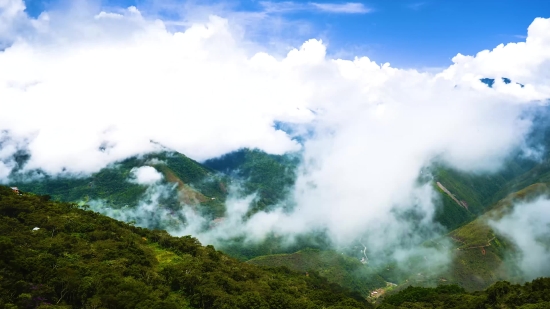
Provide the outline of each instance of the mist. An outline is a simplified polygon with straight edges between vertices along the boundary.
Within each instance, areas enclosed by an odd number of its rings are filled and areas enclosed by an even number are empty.
[[[448,259],[446,253],[419,247],[422,242],[445,232],[432,218],[439,202],[432,186],[419,180],[421,170],[436,161],[460,171],[483,173],[497,172],[506,158],[515,150],[538,151],[525,141],[534,123],[528,109],[544,103],[550,96],[550,19],[537,18],[531,24],[525,41],[501,45],[473,56],[455,55],[450,66],[435,73],[396,68],[359,55],[352,60],[330,58],[326,43],[314,38],[281,52],[251,41],[234,15],[198,17],[183,21],[187,26],[179,32],[172,29],[160,18],[151,18],[137,7],[103,10],[93,7],[46,12],[34,19],[25,14],[22,0],[10,0],[0,5],[10,18],[0,18],[1,39],[5,49],[0,52],[0,179],[6,184],[10,175],[39,169],[51,175],[93,173],[116,161],[157,150],[159,144],[201,161],[245,147],[257,148],[272,154],[299,153],[302,159],[295,184],[284,203],[294,205],[292,212],[281,206],[245,217],[255,197],[229,193],[224,220],[214,226],[189,204],[175,213],[158,207],[160,199],[174,193],[173,187],[161,184],[159,176],[151,168],[135,171],[132,180],[150,187],[136,209],[109,210],[101,201],[90,202],[92,208],[115,218],[145,226],[165,228],[174,235],[193,235],[204,243],[215,244],[240,236],[253,243],[275,234],[291,243],[298,236],[321,231],[336,246],[347,247],[361,240],[372,255],[401,261],[418,254],[444,264]],[[13,157],[20,150],[31,155],[23,166]],[[496,83],[490,88],[479,79],[494,78]],[[276,129],[275,123],[283,123],[293,131]]]
[[[515,255],[510,257],[511,263],[517,265],[522,272],[523,280],[527,281],[542,277],[550,276],[550,266],[548,262],[550,259],[550,202],[547,197],[541,197],[533,201],[515,204],[511,211],[498,220],[489,221],[490,226],[498,233],[504,236],[512,242],[517,251]]]

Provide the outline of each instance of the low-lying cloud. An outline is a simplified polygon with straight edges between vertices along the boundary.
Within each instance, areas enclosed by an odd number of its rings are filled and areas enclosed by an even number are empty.
[[[133,177],[129,180],[138,184],[146,185],[150,185],[160,181],[163,179],[163,175],[154,168],[150,166],[145,166],[141,167],[135,168],[131,170],[132,176]]]
[[[518,250],[517,264],[523,272],[524,279],[529,281],[539,277],[545,277],[550,276],[550,266],[548,262],[550,259],[550,200],[547,198],[540,198],[531,202],[516,204],[511,212],[507,214],[497,221],[491,221],[490,224],[498,233],[510,239]]]
[[[439,72],[431,73],[395,68],[360,56],[352,60],[330,59],[323,41],[312,39],[282,55],[252,44],[240,29],[236,30],[231,19],[214,16],[203,22],[194,22],[181,31],[171,31],[161,19],[148,19],[136,7],[98,11],[88,9],[45,12],[35,20],[24,13],[21,0],[0,2],[0,42],[7,48],[0,52],[0,142],[0,178],[4,180],[17,166],[12,155],[20,149],[32,155],[21,171],[40,169],[50,174],[94,172],[112,162],[158,149],[159,144],[178,151],[198,160],[205,160],[243,147],[258,148],[270,153],[282,154],[291,151],[300,151],[303,158],[295,187],[288,198],[296,207],[293,212],[278,210],[257,213],[247,220],[243,219],[248,199],[228,199],[226,220],[213,230],[205,232],[198,228],[183,228],[181,232],[193,232],[204,241],[213,242],[228,235],[260,239],[270,233],[293,236],[322,229],[336,243],[348,244],[362,237],[371,251],[384,251],[395,245],[394,256],[402,256],[425,238],[441,232],[432,219],[437,203],[432,187],[418,181],[419,171],[435,160],[457,169],[470,172],[490,172],[498,170],[511,151],[525,145],[525,138],[532,126],[529,108],[550,98],[550,19],[537,18],[531,25],[525,42],[507,44],[470,56],[456,55],[451,66]],[[283,122],[295,132],[311,132],[304,143],[298,143],[294,136],[276,128],[273,124]],[[189,222],[202,222],[196,214],[185,208],[182,215]],[[143,182],[155,181],[155,174],[144,171]],[[492,88],[480,82],[480,78],[494,78],[495,82]],[[150,196],[160,198],[165,191],[148,192]],[[149,209],[156,199],[152,198],[140,208]],[[501,82],[504,77],[511,79],[513,83]]]

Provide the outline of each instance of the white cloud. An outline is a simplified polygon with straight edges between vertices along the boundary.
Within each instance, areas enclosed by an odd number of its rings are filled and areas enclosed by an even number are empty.
[[[142,167],[134,168],[131,172],[132,177],[130,180],[139,184],[150,185],[158,182],[163,179],[163,175],[159,172],[153,167],[149,166],[144,166]]]
[[[20,0],[0,0],[0,48],[3,48],[7,40],[13,39],[14,35],[14,30],[20,30],[18,29],[25,20],[25,15],[24,13],[25,7],[24,3]]]
[[[350,2],[344,3],[315,3],[317,2],[302,3],[287,1],[276,2],[270,1],[261,1],[260,4],[266,13],[284,13],[298,11],[316,11],[329,13],[346,14],[364,14],[373,11],[361,3]]]
[[[512,240],[517,249],[519,249],[519,261],[518,265],[523,272],[526,280],[532,280],[536,278],[550,276],[550,266],[548,262],[550,258],[550,200],[543,198],[531,202],[518,204],[514,206],[513,210],[497,221],[491,221],[490,224],[498,233],[507,237]]]
[[[282,13],[303,10],[307,8],[307,5],[290,1],[275,2],[269,1],[261,1],[260,4],[263,8],[263,10],[267,13]]]
[[[0,56],[0,128],[19,149],[26,149],[32,154],[27,169],[41,168],[50,173],[68,172],[92,172],[117,160],[155,149],[154,141],[199,160],[214,157],[242,147],[257,147],[271,153],[303,150],[304,162],[291,199],[298,205],[294,213],[258,213],[242,226],[259,238],[269,230],[285,235],[325,229],[335,241],[346,242],[359,235],[369,235],[368,247],[380,250],[407,240],[412,245],[421,237],[439,232],[430,222],[436,204],[430,187],[418,186],[416,181],[420,169],[435,159],[466,171],[495,171],[510,151],[522,144],[531,124],[525,113],[533,100],[544,100],[550,96],[550,19],[536,19],[531,25],[525,42],[502,45],[474,56],[455,56],[453,65],[437,73],[398,69],[360,57],[350,61],[326,57],[326,47],[320,40],[311,39],[282,56],[250,43],[240,30],[235,31],[231,20],[212,16],[205,23],[197,22],[180,31],[168,31],[162,19],[149,19],[136,8],[111,12],[91,10],[47,12],[39,23],[25,16],[34,30],[17,31],[7,21],[8,37],[18,37]],[[315,132],[303,147],[273,126],[274,121],[290,122],[299,128],[306,125]],[[421,218],[418,226],[402,220],[402,216],[412,210]],[[1,158],[3,175],[13,165],[7,155]],[[497,78],[494,87],[490,88],[478,81],[482,77]],[[507,77],[526,86],[500,82],[500,77]]]
[[[475,56],[466,56],[459,54],[453,58],[454,64],[440,74],[445,78],[457,81],[474,81],[483,77],[496,78],[496,86],[500,91],[526,99],[539,100],[548,99],[550,90],[550,77],[548,53],[550,46],[550,41],[548,33],[549,19],[536,18],[529,27],[527,37],[524,42],[501,44],[492,50],[485,50],[480,52]],[[515,84],[507,85],[502,82],[500,77],[505,77],[522,84],[526,84],[525,89]],[[481,88],[485,88],[485,85],[477,84]]]
[[[326,12],[335,13],[358,14],[362,14],[371,12],[372,10],[364,6],[364,4],[351,2],[339,4],[340,3],[316,3],[312,2],[310,5],[321,11]]]

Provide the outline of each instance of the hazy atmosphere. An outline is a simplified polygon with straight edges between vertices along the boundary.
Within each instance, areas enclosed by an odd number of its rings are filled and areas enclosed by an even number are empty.
[[[368,25],[393,9],[377,2],[273,2],[85,1],[57,1],[41,4],[20,0],[0,0],[0,183],[65,201],[140,227],[165,230],[175,237],[190,235],[242,260],[307,249],[333,250],[375,268],[395,263],[402,274],[383,278],[389,287],[415,282],[407,272],[413,260],[421,277],[435,271],[434,279],[458,284],[468,290],[479,290],[498,280],[524,281],[550,275],[550,204],[546,190],[548,161],[548,107],[550,100],[550,8],[540,0],[539,15],[530,16],[531,4],[518,14],[522,33],[509,33],[498,41],[482,31],[492,45],[477,45],[478,37],[449,53],[463,38],[457,33],[455,43],[445,40],[415,49],[404,39],[392,45]],[[455,264],[472,248],[482,253],[475,259],[496,258],[502,265],[490,264],[490,274],[458,275]],[[400,2],[409,15],[436,8],[434,2]],[[190,167],[174,166],[175,155],[154,155],[166,152],[184,155]],[[356,31],[363,28],[375,33],[363,43]],[[268,251],[251,254],[248,247],[270,246]],[[344,32],[344,19],[357,21]],[[232,158],[246,149],[242,162]],[[280,188],[269,185],[285,178]],[[475,283],[462,284],[465,275]],[[433,60],[424,48],[433,48]],[[111,181],[103,190],[103,178]],[[436,28],[439,21],[427,19]],[[82,194],[70,189],[83,188]]]

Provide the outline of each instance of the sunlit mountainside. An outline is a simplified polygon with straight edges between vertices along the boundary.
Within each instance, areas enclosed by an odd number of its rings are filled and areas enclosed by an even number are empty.
[[[547,193],[545,168],[548,160],[534,161],[518,156],[507,161],[508,168],[496,174],[466,174],[436,165],[424,169],[419,181],[426,181],[436,189],[438,206],[434,218],[434,224],[440,223],[444,236],[419,241],[418,246],[447,251],[451,260],[448,269],[426,269],[426,265],[413,256],[407,263],[406,270],[383,257],[359,252],[362,247],[360,240],[348,247],[339,247],[325,238],[322,232],[306,234],[290,243],[274,234],[260,241],[250,242],[240,235],[216,242],[216,247],[233,256],[249,263],[269,267],[284,266],[299,272],[315,271],[329,280],[367,296],[372,292],[393,284],[431,286],[439,284],[457,284],[469,291],[484,289],[498,280],[523,281],[521,270],[512,261],[521,259],[521,252],[506,235],[492,229],[488,222],[490,218],[497,220],[519,202],[530,201]],[[184,209],[188,207],[201,216],[202,224],[192,231],[210,240],[229,215],[224,203],[233,195],[246,196],[252,194],[250,207],[241,213],[243,222],[259,211],[268,211],[279,205],[290,211],[295,206],[284,199],[294,183],[299,162],[296,155],[275,156],[256,150],[244,149],[201,164],[179,153],[166,151],[128,159],[112,165],[88,177],[38,177],[33,181],[13,182],[21,191],[47,195],[56,200],[72,202],[119,219],[148,228],[167,230],[176,235],[186,234],[181,226],[191,225]],[[136,172],[149,166],[162,176],[160,181],[138,183]],[[166,195],[154,195],[166,189]],[[154,208],[149,209],[147,203],[154,203]],[[510,195],[498,201],[508,191]],[[231,187],[237,188],[230,194]]]

